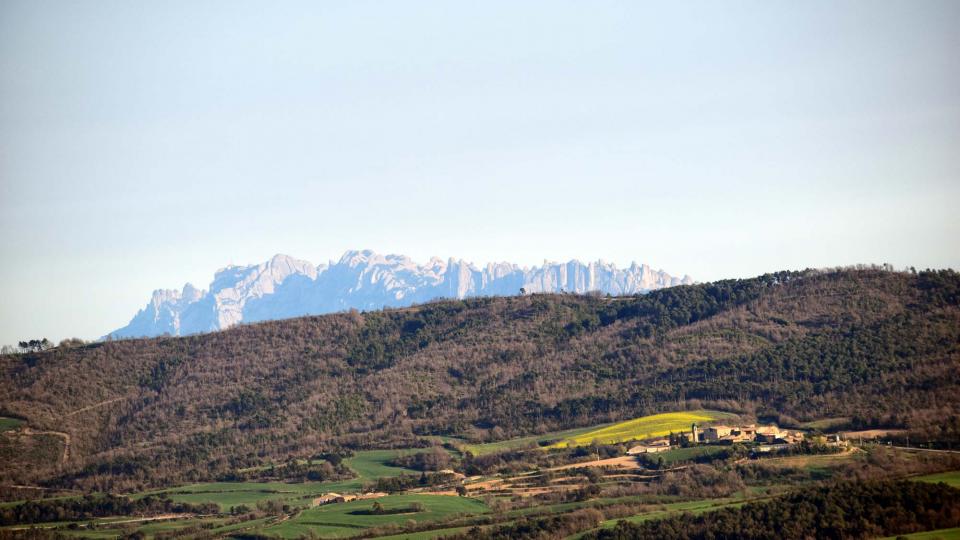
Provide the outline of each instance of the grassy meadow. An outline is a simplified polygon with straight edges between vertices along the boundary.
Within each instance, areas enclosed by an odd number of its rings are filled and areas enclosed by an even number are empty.
[[[846,424],[850,421],[850,417],[834,417],[830,418],[824,418],[800,424],[800,427],[804,429],[827,431],[832,428]]]
[[[330,492],[343,493],[351,493],[360,491],[365,483],[374,482],[376,478],[398,476],[402,474],[420,475],[419,471],[387,465],[388,461],[401,454],[415,452],[415,450],[374,450],[356,452],[355,456],[345,459],[346,464],[357,474],[356,478],[341,481],[293,483],[277,482],[226,482],[200,483],[152,493],[166,493],[175,501],[190,503],[199,503],[212,502],[218,504],[222,510],[227,511],[232,506],[245,505],[251,508],[261,501],[280,500],[292,506],[308,506],[311,499]]]
[[[356,500],[345,503],[320,506],[306,510],[290,520],[262,529],[262,534],[291,538],[312,533],[324,537],[340,537],[357,535],[363,529],[405,524],[410,521],[423,522],[434,521],[458,515],[474,515],[489,512],[488,507],[478,500],[464,497],[420,494],[405,494],[382,497],[375,499]],[[423,505],[424,510],[420,512],[389,513],[378,515],[369,513],[375,501],[379,502],[386,511],[409,509],[415,502]]]
[[[23,424],[23,421],[15,418],[4,417],[0,417],[0,432],[17,429],[19,427]]]
[[[938,483],[942,482],[952,487],[960,489],[960,471],[951,471],[947,472],[915,477],[914,480],[919,481],[933,483]]]
[[[960,528],[949,528],[930,531],[907,534],[889,537],[883,540],[891,540],[903,538],[914,540],[960,540]]]
[[[459,439],[448,437],[440,438],[445,442],[451,442],[463,451],[467,451],[476,456],[540,445],[546,443],[552,443],[559,440],[573,438],[608,424],[604,424],[600,426],[591,426],[547,433],[540,435],[534,435],[487,443],[477,444],[466,443]]]
[[[472,527],[451,527],[453,528],[439,529],[409,533],[405,533],[383,536],[377,537],[381,540],[431,540],[438,538],[456,534],[460,534],[470,529]]]

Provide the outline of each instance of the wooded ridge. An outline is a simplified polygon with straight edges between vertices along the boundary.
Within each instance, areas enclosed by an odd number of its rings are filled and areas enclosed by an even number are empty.
[[[854,427],[903,427],[932,440],[959,440],[960,424],[960,275],[952,271],[905,273],[866,268],[829,271],[780,272],[747,279],[673,287],[631,297],[549,294],[442,301],[401,309],[345,313],[244,325],[220,332],[186,337],[122,340],[0,357],[0,415],[22,418],[33,428],[70,434],[70,454],[63,464],[25,437],[3,436],[0,456],[0,480],[10,483],[33,482],[84,488],[122,489],[206,479],[274,460],[305,457],[340,448],[414,446],[425,436],[446,435],[481,441],[617,420],[663,411],[703,407],[776,418],[782,425],[828,417],[848,417]]]

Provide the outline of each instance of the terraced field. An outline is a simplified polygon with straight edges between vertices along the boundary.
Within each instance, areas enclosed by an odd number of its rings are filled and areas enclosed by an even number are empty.
[[[806,455],[802,455],[782,457],[777,457],[765,459],[764,463],[785,467],[801,468],[816,472],[826,472],[856,460],[865,458],[865,454],[854,447],[846,450],[836,454]]]
[[[665,464],[670,465],[679,462],[692,460],[698,457],[714,454],[725,450],[723,446],[703,445],[698,446],[693,446],[685,448],[678,448],[659,453],[651,457],[654,459],[663,458]]]

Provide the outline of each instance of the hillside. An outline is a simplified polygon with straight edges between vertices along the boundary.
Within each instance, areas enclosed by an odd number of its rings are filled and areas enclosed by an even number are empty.
[[[180,290],[155,290],[148,304],[136,314],[127,326],[111,332],[113,338],[183,335],[226,329],[237,324],[343,311],[349,309],[373,310],[385,307],[404,307],[441,298],[459,298],[498,295],[516,295],[521,289],[533,293],[569,292],[580,293],[595,291],[617,295],[641,293],[669,286],[694,283],[688,275],[681,278],[636,263],[622,269],[602,261],[585,263],[575,260],[564,263],[544,262],[543,266],[530,268],[504,262],[478,268],[462,260],[433,258],[426,264],[419,264],[402,255],[382,255],[366,250],[346,252],[339,260],[319,265],[280,254],[259,265],[229,266],[218,271],[208,290],[200,290],[188,283]]]
[[[776,416],[784,423],[848,416],[854,426],[906,427],[940,439],[958,440],[960,401],[960,275],[950,271],[911,274],[865,269],[827,272],[785,272],[748,279],[674,287],[639,296],[614,297],[543,294],[444,301],[408,308],[365,313],[353,312],[248,325],[191,337],[126,340],[0,358],[0,414],[24,419],[35,434],[3,435],[0,470],[4,482],[46,481],[49,485],[121,488],[216,478],[233,470],[342,447],[355,449],[415,445],[418,436],[447,435],[482,441],[625,419],[655,412],[706,407],[749,415]]]

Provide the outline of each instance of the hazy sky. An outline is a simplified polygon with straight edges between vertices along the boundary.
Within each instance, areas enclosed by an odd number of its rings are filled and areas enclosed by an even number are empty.
[[[126,323],[158,287],[207,286],[217,267],[263,261],[278,251],[321,263],[355,247],[406,254],[424,262],[432,255],[538,264],[544,260],[603,259],[625,265],[634,260],[702,281],[779,270],[868,262],[960,268],[960,1],[947,1],[568,2],[362,2],[180,2],[0,0],[0,344],[35,337],[97,337]]]

